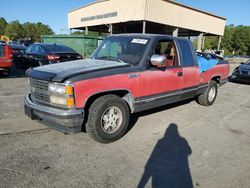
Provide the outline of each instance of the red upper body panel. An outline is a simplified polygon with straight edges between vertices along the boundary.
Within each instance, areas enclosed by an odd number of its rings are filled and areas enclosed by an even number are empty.
[[[107,91],[121,90],[125,90],[131,93],[131,95],[135,98],[139,97],[140,96],[139,89],[139,76],[134,78],[129,78],[129,74],[117,74],[119,75],[108,76],[96,78],[85,80],[79,81],[74,83],[74,90],[75,94],[76,108],[80,108],[84,106],[88,98],[93,95],[96,94]],[[136,73],[131,73],[134,74],[138,74]]]
[[[202,84],[207,83],[214,77],[219,77],[221,81],[222,80],[227,79],[229,72],[229,64],[219,64],[210,69],[206,71],[201,73],[200,79],[200,83]]]
[[[164,70],[156,69],[149,69],[145,71],[134,73],[111,75],[113,76],[107,76],[78,81],[74,83],[74,90],[75,94],[76,108],[82,108],[85,104],[88,99],[93,95],[104,92],[109,91],[123,90],[127,91],[131,94],[133,98],[137,98],[150,96],[180,90],[199,86],[201,84],[208,84],[211,79],[215,77],[220,77],[220,79],[226,79],[228,75],[229,69],[228,64],[220,64],[215,66],[211,69],[207,71],[200,74],[198,66],[190,67],[184,67],[168,68]],[[177,75],[182,72],[182,76]],[[134,75],[132,77],[129,75]]]

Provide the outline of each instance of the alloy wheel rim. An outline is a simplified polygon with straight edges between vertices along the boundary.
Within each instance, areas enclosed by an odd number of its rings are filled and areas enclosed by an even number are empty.
[[[211,102],[214,100],[216,94],[216,90],[215,87],[211,87],[213,88],[210,88],[208,95],[208,99],[210,103]]]
[[[120,127],[122,123],[123,118],[121,110],[117,107],[116,106],[112,106],[112,107],[107,108],[104,112],[101,117],[101,126],[102,130],[106,133],[111,134],[117,131]]]

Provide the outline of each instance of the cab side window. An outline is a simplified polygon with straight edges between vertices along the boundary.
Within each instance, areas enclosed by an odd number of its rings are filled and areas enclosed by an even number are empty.
[[[177,52],[176,47],[174,41],[168,40],[159,40],[156,45],[154,52],[154,53],[158,55],[162,55],[165,56],[166,59],[165,60],[166,67],[172,67],[179,66],[179,64]]]

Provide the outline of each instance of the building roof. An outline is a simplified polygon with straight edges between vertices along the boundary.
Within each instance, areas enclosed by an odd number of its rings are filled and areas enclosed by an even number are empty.
[[[163,24],[169,26],[186,29],[199,32],[208,33],[214,35],[218,35],[222,36],[224,32],[226,18],[219,16],[178,3],[173,1],[165,0],[120,0],[100,0],[78,8],[73,10],[68,13],[68,28],[79,28],[110,24],[120,23],[132,21],[138,21],[143,20],[155,23]]]
[[[190,6],[185,5],[181,3],[179,3],[175,1],[166,0],[164,1],[169,1],[169,2],[177,5],[180,6],[193,10],[206,14],[222,19],[226,20],[226,18],[221,16],[220,16],[210,13],[209,12],[194,8]],[[106,1],[111,1],[109,0],[97,0],[93,2],[92,2],[80,7],[73,9],[70,11],[69,12],[69,13],[85,7],[90,6],[94,4],[99,3]]]

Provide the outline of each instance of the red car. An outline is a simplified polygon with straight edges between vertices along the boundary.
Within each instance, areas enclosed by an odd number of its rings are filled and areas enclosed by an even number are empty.
[[[229,65],[227,61],[221,60],[207,70],[202,70],[198,63],[196,55],[190,40],[163,35],[122,34],[109,36],[103,42],[95,51],[90,59],[79,60],[39,67],[30,70],[26,73],[29,77],[31,93],[25,99],[25,111],[26,115],[33,119],[39,120],[43,123],[53,128],[66,132],[81,132],[84,128],[91,137],[100,142],[111,142],[116,140],[124,135],[129,123],[130,114],[160,106],[188,99],[196,99],[201,105],[208,106],[213,104],[216,98],[218,91],[218,87],[227,82],[229,70]]]
[[[12,53],[11,49],[8,45],[4,43],[0,43],[0,71],[2,71],[8,74],[9,76],[11,68],[13,66],[12,59]]]

